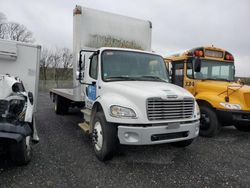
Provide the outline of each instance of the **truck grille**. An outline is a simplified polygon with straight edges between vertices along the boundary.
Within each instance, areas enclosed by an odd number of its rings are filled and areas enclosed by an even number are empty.
[[[180,119],[184,119],[191,118],[193,114],[194,108],[194,99],[190,98],[186,98],[181,100],[164,100],[160,98],[151,98],[147,100],[147,111],[148,119],[151,120],[163,120]]]
[[[8,101],[4,100],[0,100],[0,116],[1,116],[6,113],[6,112],[8,109]]]

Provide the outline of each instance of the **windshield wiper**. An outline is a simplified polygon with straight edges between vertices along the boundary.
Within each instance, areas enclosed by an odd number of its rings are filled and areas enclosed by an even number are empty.
[[[112,80],[135,80],[135,78],[124,76],[109,76],[111,77],[107,77],[104,79],[109,81],[110,80],[114,81]]]
[[[155,81],[158,81],[167,82],[167,81],[160,78],[161,77],[156,76],[144,75],[146,76],[141,76],[138,78],[144,78],[153,80],[152,79]]]

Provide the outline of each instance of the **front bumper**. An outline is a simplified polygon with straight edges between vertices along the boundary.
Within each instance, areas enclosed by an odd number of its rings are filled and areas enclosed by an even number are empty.
[[[248,111],[243,111],[229,110],[225,110],[217,109],[217,114],[221,122],[222,122],[229,125],[241,125],[250,126],[250,112]]]
[[[129,145],[149,145],[167,143],[175,142],[192,139],[198,136],[199,132],[199,124],[200,124],[199,120],[187,123],[175,123],[157,126],[143,127],[145,126],[130,126],[118,125],[118,136],[120,143],[120,144]]]
[[[8,123],[0,123],[0,139],[7,139],[14,140],[18,142],[20,142],[23,138],[32,134],[32,131],[28,123],[25,123],[21,125],[15,125]]]

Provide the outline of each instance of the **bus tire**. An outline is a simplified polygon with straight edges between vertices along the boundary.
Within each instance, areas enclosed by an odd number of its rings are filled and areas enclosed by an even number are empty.
[[[221,126],[214,109],[206,105],[201,105],[200,108],[201,115],[200,124],[200,130],[199,135],[201,136],[208,137],[212,137],[216,135],[220,132]]]
[[[102,112],[97,112],[95,115],[93,122],[92,131],[92,141],[94,149],[95,154],[100,161],[103,161],[111,159],[115,153],[117,148],[118,143],[117,132],[117,128],[115,124],[107,122],[105,116]]]

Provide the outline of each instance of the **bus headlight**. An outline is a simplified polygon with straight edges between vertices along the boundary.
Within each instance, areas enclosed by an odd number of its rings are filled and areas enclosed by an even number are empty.
[[[236,104],[224,103],[221,102],[220,105],[224,107],[224,108],[237,110],[241,110],[241,108],[240,104]]]
[[[114,105],[110,107],[110,112],[111,116],[121,118],[136,118],[136,113],[132,109],[116,105]]]

